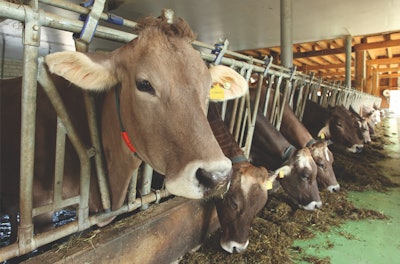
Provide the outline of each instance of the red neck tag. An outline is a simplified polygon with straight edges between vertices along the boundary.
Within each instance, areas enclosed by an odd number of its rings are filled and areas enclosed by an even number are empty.
[[[136,153],[136,149],[135,148],[131,142],[129,138],[128,133],[126,131],[122,131],[121,134],[121,135],[125,142],[128,148],[134,153]]]

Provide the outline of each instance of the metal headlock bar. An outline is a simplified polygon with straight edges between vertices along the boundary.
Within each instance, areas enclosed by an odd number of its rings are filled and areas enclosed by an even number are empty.
[[[39,247],[123,213],[130,212],[139,208],[146,209],[150,204],[170,195],[166,189],[151,191],[152,168],[144,164],[139,171],[147,177],[143,185],[137,187],[138,169],[133,173],[127,197],[128,202],[119,209],[114,211],[109,210],[110,206],[108,190],[105,178],[104,166],[101,155],[98,126],[93,98],[85,94],[85,103],[93,147],[85,147],[75,130],[66,111],[62,100],[43,63],[43,59],[38,57],[38,49],[40,42],[41,27],[48,27],[72,32],[80,35],[77,45],[78,50],[85,51],[92,36],[124,43],[131,41],[137,36],[124,31],[97,25],[99,19],[129,28],[137,26],[135,22],[103,12],[104,0],[95,1],[96,8],[90,8],[59,0],[32,0],[29,5],[15,4],[0,0],[0,17],[13,19],[24,22],[24,55],[21,120],[22,125],[21,136],[21,156],[20,169],[21,173],[20,192],[20,222],[18,230],[18,242],[0,249],[0,262],[27,253]],[[341,104],[357,108],[364,104],[380,104],[381,99],[334,83],[329,83],[300,72],[272,64],[272,57],[259,60],[227,49],[228,40],[218,47],[218,52],[211,53],[217,46],[195,41],[192,46],[200,49],[199,53],[206,62],[228,65],[239,72],[249,81],[252,73],[258,76],[255,97],[251,102],[249,93],[231,103],[229,129],[243,149],[247,158],[250,151],[256,116],[261,99],[267,102],[273,100],[272,110],[269,114],[266,105],[260,105],[263,112],[279,129],[285,103],[289,102],[298,117],[302,118],[306,100],[310,99],[325,106]],[[55,162],[55,178],[53,203],[35,208],[32,203],[32,193],[36,119],[36,81],[40,82],[49,98],[58,116],[56,138],[57,144]],[[64,163],[65,144],[66,136],[70,140],[80,159],[80,195],[63,200],[61,193]],[[77,207],[78,221],[74,221],[55,229],[34,235],[32,218],[43,213],[62,209],[72,205]],[[103,205],[105,212],[89,216],[88,203],[91,166],[90,160],[94,156]],[[43,11],[38,8],[38,2],[74,12],[89,17],[89,26],[83,22]],[[224,118],[228,103],[223,103],[222,107]],[[136,195],[138,189],[141,195]]]

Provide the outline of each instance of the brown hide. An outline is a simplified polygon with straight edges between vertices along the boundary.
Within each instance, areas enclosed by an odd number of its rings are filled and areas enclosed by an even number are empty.
[[[361,152],[363,147],[363,142],[360,136],[359,128],[356,127],[354,123],[354,119],[350,116],[344,106],[337,106],[327,109],[314,102],[308,100],[306,103],[302,122],[314,137],[318,137],[323,132],[326,139],[330,139],[335,144],[343,146],[350,152]]]
[[[251,152],[251,158],[255,165],[265,166],[271,169],[276,169],[281,166],[286,165],[290,168],[285,174],[279,181],[285,191],[302,206],[307,209],[314,209],[315,205],[320,206],[321,202],[316,179],[317,169],[310,152],[308,148],[297,149],[289,143],[273,125],[259,112],[257,116]]]
[[[282,115],[281,126],[279,132],[285,137],[288,142],[297,148],[301,148],[308,147],[317,166],[317,179],[319,188],[326,188],[330,191],[337,191],[341,188],[338,183],[332,166],[333,162],[333,155],[329,149],[326,140],[315,140],[305,126],[300,121],[286,101]],[[267,114],[272,112],[272,101],[273,97],[271,95],[267,110]],[[265,99],[265,90],[262,90],[263,95],[261,98]],[[261,101],[260,106],[264,105],[264,101]],[[252,95],[254,97],[254,90]]]
[[[231,253],[244,251],[248,244],[249,229],[256,215],[266,203],[268,197],[268,193],[266,187],[266,182],[268,178],[268,173],[266,169],[262,167],[256,167],[249,163],[245,158],[242,150],[235,141],[217,112],[216,105],[211,103],[209,107],[208,119],[214,134],[225,155],[231,159],[233,163],[233,173],[231,179],[231,184],[227,193],[220,199],[215,199],[215,201],[222,232],[220,242],[223,249]],[[235,158],[239,158],[241,160],[235,163]]]
[[[326,140],[314,140],[310,133],[300,121],[286,102],[282,117],[282,121],[280,131],[287,140],[297,148],[301,148],[308,147],[317,166],[317,180],[319,188],[326,188],[330,191],[338,191],[340,187],[337,181],[332,165],[334,160],[333,155],[329,149]]]

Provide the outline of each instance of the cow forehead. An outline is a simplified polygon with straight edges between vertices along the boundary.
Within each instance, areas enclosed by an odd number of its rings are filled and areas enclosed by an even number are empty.
[[[313,156],[314,156],[327,161],[330,162],[330,158],[329,151],[328,147],[325,145],[320,145],[315,147],[314,147],[312,151]]]
[[[154,87],[162,88],[179,89],[202,85],[207,85],[209,90],[211,83],[211,76],[205,63],[198,52],[193,48],[188,40],[183,38],[168,37],[161,33],[154,33],[151,37],[141,36],[139,40],[133,43],[125,49],[122,49],[117,55],[117,59],[123,66],[128,74],[131,78],[149,80]],[[178,87],[170,87],[172,86],[180,86]]]
[[[260,168],[255,167],[251,166],[251,167],[246,169],[242,169],[241,174],[242,172],[241,179],[241,187],[243,194],[245,197],[249,197],[251,190],[252,192],[252,187],[256,185],[257,184],[261,184],[266,180],[268,176],[268,172],[267,171]],[[259,176],[260,177],[264,178],[261,180],[259,180]],[[261,187],[260,190],[262,189]]]
[[[309,149],[302,149],[297,151],[295,158],[296,156],[296,163],[300,169],[302,169],[306,168],[311,170],[313,169],[313,165],[312,167],[313,160],[311,154],[308,150]]]

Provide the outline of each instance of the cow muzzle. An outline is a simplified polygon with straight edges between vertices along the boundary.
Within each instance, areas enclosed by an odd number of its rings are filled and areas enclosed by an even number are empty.
[[[246,250],[249,243],[249,240],[248,240],[244,243],[239,243],[235,241],[231,241],[223,242],[221,239],[220,243],[221,247],[226,251],[232,254],[233,253],[242,253]]]
[[[340,188],[340,185],[338,184],[336,185],[331,185],[327,187],[328,191],[333,193],[335,192],[339,192]]]
[[[222,160],[209,162],[196,161],[190,163],[181,171],[174,174],[174,179],[169,179],[166,174],[166,189],[172,194],[185,197],[191,199],[200,199],[223,195],[229,188],[232,170],[232,165],[230,160],[224,157]]]
[[[305,206],[301,205],[299,206],[303,209],[307,210],[311,210],[320,209],[322,206],[322,202],[320,201],[313,201],[311,202]]]
[[[354,144],[353,146],[346,149],[348,152],[355,153],[361,153],[364,146],[363,144]]]

